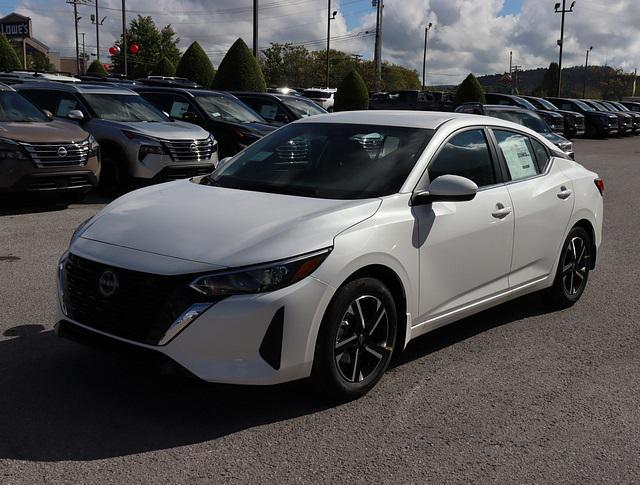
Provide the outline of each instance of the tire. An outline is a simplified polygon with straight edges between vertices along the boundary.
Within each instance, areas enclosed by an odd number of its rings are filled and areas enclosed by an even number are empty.
[[[560,308],[570,307],[580,299],[586,287],[591,267],[592,247],[591,239],[586,230],[581,227],[574,227],[569,233],[563,245],[553,286],[549,290],[554,305]]]
[[[396,338],[397,326],[397,312],[395,302],[391,293],[385,285],[376,279],[367,277],[351,281],[339,289],[325,313],[316,344],[312,376],[312,382],[320,393],[341,401],[354,399],[363,396],[376,385],[388,367],[392,354]]]
[[[115,152],[105,150],[101,160],[101,171],[98,186],[98,191],[104,195],[111,196],[119,195],[123,193],[128,189],[130,181],[130,177],[123,162],[124,160]]]

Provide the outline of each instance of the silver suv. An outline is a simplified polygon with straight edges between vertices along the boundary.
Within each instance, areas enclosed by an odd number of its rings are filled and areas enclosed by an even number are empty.
[[[75,120],[99,142],[101,149],[102,170],[99,187],[106,193],[117,193],[125,190],[135,182],[150,182],[190,177],[210,173],[217,162],[217,143],[209,132],[193,124],[173,120],[136,93],[126,88],[104,85],[81,84],[73,85],[58,83],[39,82],[20,84],[13,87],[42,109],[49,111],[55,116]]]

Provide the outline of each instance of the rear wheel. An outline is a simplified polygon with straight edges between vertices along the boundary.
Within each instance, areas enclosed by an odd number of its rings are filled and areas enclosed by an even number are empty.
[[[554,303],[561,307],[567,307],[572,305],[579,300],[586,287],[591,267],[591,240],[587,232],[581,227],[574,227],[568,235],[563,246],[553,287],[550,290]]]
[[[312,380],[320,392],[339,399],[354,399],[367,393],[381,378],[388,367],[396,337],[397,323],[397,315],[395,303],[389,289],[378,280],[371,278],[362,278],[350,282],[338,290],[325,315],[318,338],[312,374]]]

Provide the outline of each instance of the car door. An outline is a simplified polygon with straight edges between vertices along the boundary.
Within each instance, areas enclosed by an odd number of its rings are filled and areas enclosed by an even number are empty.
[[[466,306],[506,291],[508,287],[508,274],[510,269],[514,222],[509,194],[504,184],[495,152],[488,144],[488,132],[482,128],[472,128],[455,133],[444,144],[430,163],[424,177],[418,186],[427,187],[430,181],[441,175],[452,174],[467,177],[476,183],[479,189],[473,200],[461,202],[437,202],[412,208],[417,222],[417,233],[416,244],[419,249],[420,267],[420,321],[428,322],[445,318]]]
[[[545,146],[533,137],[514,131],[496,128],[492,130],[509,179],[506,185],[513,205],[515,220],[513,254],[509,282],[511,288],[516,288],[547,277],[553,271],[573,209],[574,201],[572,182],[554,162]]]

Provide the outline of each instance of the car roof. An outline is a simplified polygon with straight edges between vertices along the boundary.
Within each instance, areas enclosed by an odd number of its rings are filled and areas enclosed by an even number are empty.
[[[144,91],[151,92],[155,91],[162,92],[170,92],[186,94],[193,96],[197,96],[199,94],[213,94],[221,96],[236,98],[233,94],[229,92],[201,89],[199,88],[188,88],[169,86],[158,86],[138,85],[132,89],[135,91]]]
[[[1,82],[0,83],[0,91],[11,91],[15,92],[15,89],[14,89],[10,86]]]
[[[299,96],[287,94],[274,93],[262,92],[244,92],[246,91],[239,92],[233,91],[230,93],[237,97],[241,97],[245,95],[255,96],[269,98],[274,98],[279,100],[286,99],[303,99],[309,101],[309,99],[303,96]]]
[[[54,82],[46,82],[41,81],[37,82],[27,82],[16,85],[18,91],[22,88],[45,89],[53,89],[67,92],[83,94],[114,94],[137,95],[132,90],[111,84],[97,84],[83,83],[73,84]]]
[[[487,118],[474,115],[460,113],[429,111],[389,110],[376,110],[374,111],[352,111],[323,114],[309,117],[296,121],[296,123],[341,123],[370,125],[393,126],[399,126],[429,129],[436,129],[444,123],[451,120],[475,118],[478,123],[483,124],[487,124]]]

